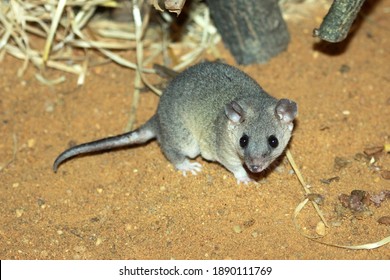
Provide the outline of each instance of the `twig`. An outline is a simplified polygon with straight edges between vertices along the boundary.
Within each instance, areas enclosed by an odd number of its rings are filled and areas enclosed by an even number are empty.
[[[346,38],[351,27],[359,11],[365,0],[335,0],[329,10],[322,23],[320,27],[313,30],[313,36],[319,37],[323,40],[334,43],[336,42],[340,42]]]
[[[135,71],[134,89],[132,102],[130,110],[130,114],[128,122],[126,126],[125,131],[129,131],[133,130],[134,125],[136,118],[136,114],[138,107],[140,96],[140,89],[142,86],[142,82],[139,71]]]
[[[310,194],[311,192],[304,180],[302,175],[299,170],[294,160],[292,155],[289,150],[286,151],[286,155],[287,157],[289,162],[297,176],[299,181],[303,187],[306,194]],[[325,225],[327,227],[329,227],[318,205],[315,201],[311,201],[311,202],[315,209],[317,213],[318,214]],[[307,199],[305,199],[303,204],[302,207],[307,203]]]
[[[58,27],[59,22],[67,1],[65,0],[59,0],[57,8],[55,13],[53,19],[48,36],[45,46],[43,56],[43,60],[45,63],[48,59],[55,34]]]
[[[136,49],[137,65],[137,69],[136,69],[139,73],[141,79],[145,85],[158,95],[161,95],[161,91],[153,86],[147,79],[143,73],[144,66],[143,57],[143,40],[142,42],[143,33],[145,30],[145,26],[147,26],[147,22],[149,18],[149,16],[144,17],[142,20],[142,16],[140,10],[139,5],[137,0],[133,0],[133,14],[136,31]],[[143,1],[141,0],[141,6]]]

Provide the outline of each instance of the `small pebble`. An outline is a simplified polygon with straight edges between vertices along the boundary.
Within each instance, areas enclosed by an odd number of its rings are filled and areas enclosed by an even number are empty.
[[[336,170],[340,170],[347,167],[351,162],[347,159],[342,157],[336,157],[334,161],[334,167]]]
[[[325,224],[322,221],[318,222],[318,223],[316,227],[316,233],[321,236],[325,236],[326,232]]]
[[[351,196],[356,196],[359,201],[362,201],[365,196],[366,196],[366,192],[362,190],[355,190],[351,191]]]
[[[362,202],[366,207],[367,205],[367,207],[371,205],[371,199],[370,201],[371,196],[369,192],[366,192],[364,197],[362,198]]]
[[[333,177],[325,179],[320,179],[320,182],[325,184],[329,184],[334,181],[338,182],[340,179],[340,177],[338,176],[334,176],[336,177]]]
[[[345,64],[341,65],[341,66],[339,70],[340,73],[348,73],[350,70],[350,66],[349,66]]]
[[[356,161],[363,162],[367,162],[371,159],[368,156],[363,153],[358,153],[356,154],[355,154],[354,158]]]
[[[375,194],[371,194],[370,197],[370,201],[374,203],[375,205],[375,206],[379,207],[383,201],[384,201],[389,198],[390,198],[390,190],[385,190]]]
[[[127,231],[131,231],[133,228],[130,224],[126,224],[125,226],[125,230]]]
[[[96,246],[98,246],[104,241],[99,237],[98,237],[95,243]]]
[[[346,115],[350,115],[350,111],[348,110],[344,110],[343,112],[342,110],[342,114],[348,116]]]
[[[33,148],[35,146],[36,142],[36,140],[32,138],[33,139],[29,139],[27,143],[28,148]]]
[[[376,147],[370,147],[365,149],[364,152],[367,156],[374,156],[382,152],[384,148],[383,146],[378,146]]]
[[[98,222],[101,220],[97,217],[92,217],[90,220],[90,221],[96,223],[94,222]]]
[[[381,173],[382,178],[386,180],[390,180],[390,170],[383,170]]]
[[[247,228],[253,226],[255,224],[255,220],[254,219],[250,219],[250,220],[245,221],[243,225],[245,225],[243,226]]]
[[[367,206],[371,205],[370,204],[370,196],[368,192],[361,190],[353,190],[350,195],[343,194],[339,195],[339,200],[343,206],[357,212],[362,212],[367,210]]]
[[[45,200],[41,198],[38,198],[37,201],[38,206],[42,207],[43,206],[45,205]]]
[[[378,219],[378,223],[386,225],[388,225],[389,227],[390,223],[390,216],[384,216]]]
[[[349,207],[350,209],[355,211],[360,212],[364,210],[364,206],[359,196],[355,195],[351,195],[350,198],[349,203]]]
[[[233,231],[238,234],[239,233],[243,232],[242,231],[242,229],[240,225],[236,225],[233,227]]]
[[[17,209],[15,210],[16,216],[17,218],[21,217],[23,215],[24,211],[23,209]]]
[[[349,208],[349,204],[350,196],[345,194],[340,194],[338,198],[341,203],[343,207],[348,208]]]

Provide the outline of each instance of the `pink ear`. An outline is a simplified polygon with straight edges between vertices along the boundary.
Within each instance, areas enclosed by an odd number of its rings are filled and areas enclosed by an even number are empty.
[[[275,108],[275,115],[276,115],[278,119],[285,123],[290,123],[294,120],[297,115],[297,105],[294,101],[287,99],[280,99],[277,104]]]
[[[226,105],[225,106],[225,113],[228,118],[234,123],[236,124],[240,123],[244,121],[244,111],[242,107],[235,101],[233,101]]]

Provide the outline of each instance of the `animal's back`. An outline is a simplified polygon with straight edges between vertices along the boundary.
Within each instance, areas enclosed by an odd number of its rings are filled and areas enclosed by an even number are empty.
[[[218,114],[222,112],[225,105],[236,98],[237,96],[244,95],[248,97],[252,96],[256,99],[267,98],[272,98],[251,78],[243,72],[236,68],[222,63],[212,62],[204,62],[189,68],[177,76],[168,86],[162,95],[157,113],[160,119],[160,123],[165,123],[183,125],[191,130],[195,128],[198,132],[203,127],[207,127],[212,126]]]

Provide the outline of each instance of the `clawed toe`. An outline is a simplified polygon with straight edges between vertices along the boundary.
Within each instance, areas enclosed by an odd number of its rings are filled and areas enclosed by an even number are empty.
[[[237,178],[237,184],[240,185],[240,183],[244,183],[244,184],[248,185],[248,183],[253,182],[253,179],[247,178]]]
[[[197,175],[197,173],[201,172],[202,168],[202,166],[200,163],[196,162],[191,162],[187,160],[180,164],[178,164],[176,165],[176,169],[180,170],[185,177],[187,174],[187,172],[191,172],[193,175]]]

